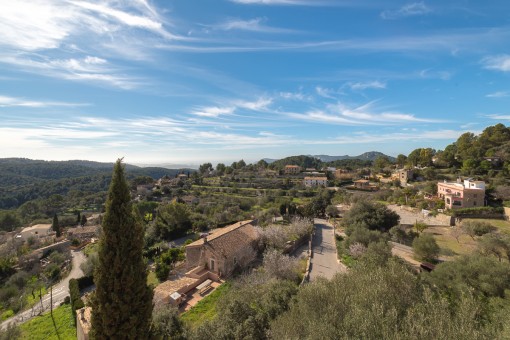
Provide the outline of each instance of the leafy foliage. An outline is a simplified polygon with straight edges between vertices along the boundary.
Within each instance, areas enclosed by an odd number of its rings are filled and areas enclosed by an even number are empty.
[[[418,237],[414,239],[412,244],[413,250],[416,256],[420,259],[427,261],[435,261],[439,255],[440,249],[436,241],[433,236],[429,233],[423,233]]]

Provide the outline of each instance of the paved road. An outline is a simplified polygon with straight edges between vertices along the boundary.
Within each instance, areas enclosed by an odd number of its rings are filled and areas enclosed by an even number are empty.
[[[86,256],[80,251],[71,251],[72,257],[72,269],[68,276],[53,287],[52,298],[49,292],[42,299],[42,307],[40,302],[36,303],[32,308],[16,315],[13,317],[8,319],[1,323],[0,328],[3,328],[12,323],[22,323],[27,321],[49,309],[52,300],[54,307],[58,307],[64,300],[66,296],[69,296],[69,283],[70,279],[82,277],[84,275],[79,266],[86,261]]]
[[[330,279],[337,273],[346,271],[346,267],[337,260],[336,246],[334,236],[334,230],[333,226],[323,219],[315,219],[315,233],[312,244],[313,254],[311,261],[310,277],[310,281],[314,281],[321,276]]]

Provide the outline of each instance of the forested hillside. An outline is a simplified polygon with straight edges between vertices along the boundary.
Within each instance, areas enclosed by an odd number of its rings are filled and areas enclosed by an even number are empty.
[[[54,194],[66,195],[70,192],[88,194],[104,192],[109,185],[113,163],[104,163],[78,160],[74,161],[46,161],[15,158],[0,159],[0,209],[15,208],[30,200],[49,197]],[[171,177],[182,171],[192,171],[188,169],[179,170],[153,167],[143,168],[131,165],[126,165],[128,178],[133,178],[139,176],[148,176],[156,179],[167,175]]]

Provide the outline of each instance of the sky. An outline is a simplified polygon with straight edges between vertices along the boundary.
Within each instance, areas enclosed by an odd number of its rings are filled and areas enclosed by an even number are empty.
[[[82,159],[113,162],[120,157],[133,164],[175,164],[228,163],[242,159],[248,162],[304,154],[355,155],[374,150],[390,155],[407,154],[419,147],[442,149],[467,131],[479,133],[487,126],[510,122],[510,2],[506,0],[482,1],[456,0],[440,1],[312,0],[104,0],[18,0],[0,2],[0,157],[21,157],[50,160]]]

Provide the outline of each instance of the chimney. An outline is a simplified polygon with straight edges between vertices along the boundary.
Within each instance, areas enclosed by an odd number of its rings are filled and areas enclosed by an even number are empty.
[[[461,179],[459,176],[457,179],[457,183],[460,184],[462,183]]]

